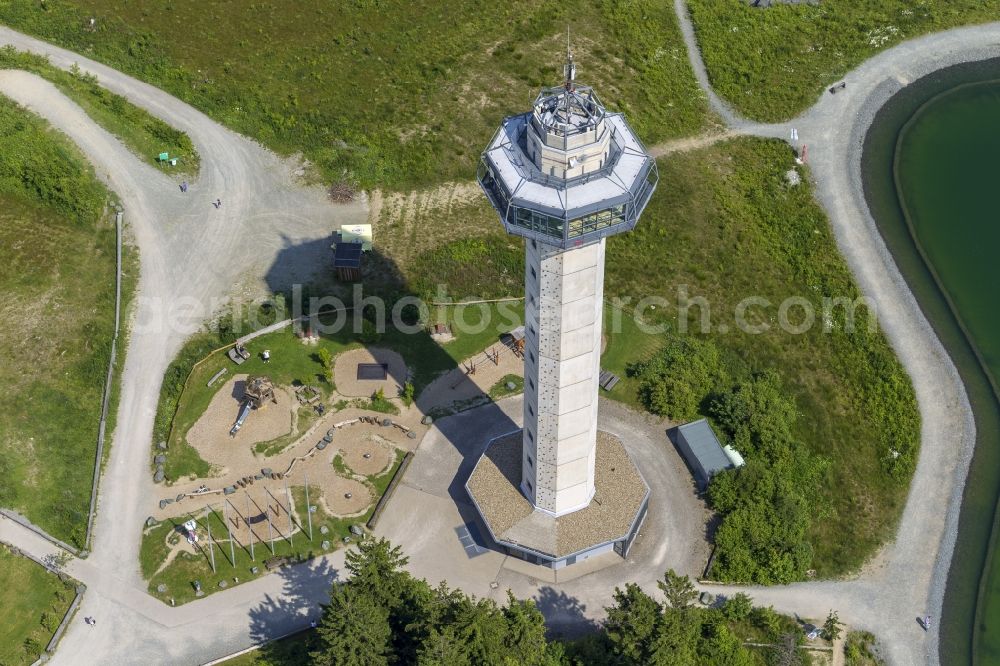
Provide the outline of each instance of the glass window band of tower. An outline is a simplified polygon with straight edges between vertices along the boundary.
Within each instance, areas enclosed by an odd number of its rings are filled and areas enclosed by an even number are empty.
[[[477,180],[489,199],[493,207],[498,212],[503,222],[508,216],[507,212],[510,204],[510,196],[503,182],[496,177],[485,157],[482,157],[477,170]]]
[[[515,196],[511,196],[502,180],[496,178],[488,161],[484,156],[477,170],[477,178],[508,232],[552,245],[571,247],[629,230],[634,227],[657,185],[658,175],[655,161],[650,158],[639,177],[633,182],[631,190],[609,201],[603,206],[582,211],[570,209],[562,216],[539,210],[532,206],[526,206]]]

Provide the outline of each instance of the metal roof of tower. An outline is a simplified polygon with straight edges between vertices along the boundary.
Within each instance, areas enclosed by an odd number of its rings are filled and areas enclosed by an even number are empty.
[[[536,98],[532,111],[506,118],[484,151],[477,174],[478,181],[509,233],[568,248],[595,241],[633,228],[657,185],[658,177],[655,163],[621,113],[608,113],[591,87],[575,84],[575,65],[570,54],[565,68],[566,80],[562,86],[543,89]],[[597,166],[589,170],[577,168],[581,159]],[[558,164],[560,154],[565,158],[565,165]],[[539,149],[545,153],[544,164],[539,156]],[[542,167],[554,165],[547,174]]]

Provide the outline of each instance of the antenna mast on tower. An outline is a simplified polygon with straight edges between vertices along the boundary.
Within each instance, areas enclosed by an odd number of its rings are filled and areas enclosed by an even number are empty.
[[[567,28],[567,35],[566,50],[567,58],[566,63],[564,66],[564,77],[565,81],[564,86],[567,91],[572,91],[573,89],[576,73],[576,66],[573,60],[573,55],[570,46],[570,33],[568,25]]]

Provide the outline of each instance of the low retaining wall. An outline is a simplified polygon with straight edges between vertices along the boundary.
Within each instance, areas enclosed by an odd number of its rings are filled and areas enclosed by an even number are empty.
[[[104,388],[95,462],[86,533],[84,542],[85,548],[89,548],[91,537],[103,458],[103,454],[106,432],[106,425],[110,402],[112,385],[116,363],[117,347],[120,325],[122,266],[122,229],[123,213],[119,211],[116,215],[116,281],[115,320],[108,371]],[[82,555],[74,551],[79,556],[84,556],[88,553],[84,550]]]
[[[414,456],[412,451],[406,453],[400,465],[377,504],[370,519],[365,526],[370,530],[374,529],[385,507],[392,496]]]

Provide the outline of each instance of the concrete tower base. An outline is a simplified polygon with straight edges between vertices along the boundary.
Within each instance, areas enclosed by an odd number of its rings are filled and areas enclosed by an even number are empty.
[[[538,564],[556,569],[605,553],[614,552],[625,558],[647,512],[649,488],[618,438],[604,432],[597,432],[595,451],[596,467],[594,497],[586,506],[569,514],[557,517],[535,507],[520,491],[519,481],[522,477],[522,430],[491,441],[466,483],[466,489],[494,541],[508,554]]]

